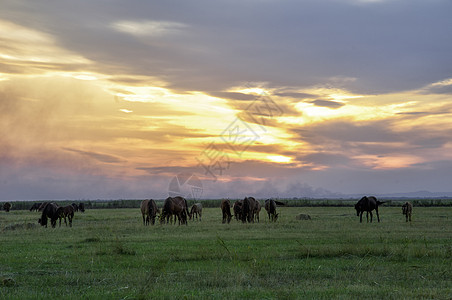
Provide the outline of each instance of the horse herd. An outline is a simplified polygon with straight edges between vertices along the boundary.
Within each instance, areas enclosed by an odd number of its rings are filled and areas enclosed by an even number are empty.
[[[84,212],[85,210],[83,202],[78,204],[74,203],[70,205],[64,206],[60,206],[53,202],[44,202],[42,203],[34,203],[30,209],[30,211],[37,211],[42,212],[41,217],[37,222],[41,225],[47,227],[48,223],[48,219],[50,219],[50,224],[55,229],[57,220],[59,220],[59,226],[61,226],[61,221],[63,218],[67,227],[69,222],[69,227],[72,227],[72,222],[75,212],[79,211]]]
[[[158,208],[155,201],[151,199],[142,201],[140,208],[144,225],[154,224],[158,214],[160,223],[176,223],[176,218],[179,225],[182,224],[188,225],[188,220],[196,219],[201,221],[202,217],[202,203],[194,203],[189,210],[187,200],[179,195],[175,197],[168,197],[164,202],[161,212]],[[242,200],[236,200],[232,206],[229,199],[223,199],[220,206],[222,213],[222,223],[230,223],[233,216],[232,211],[236,220],[250,223],[259,222],[259,215],[261,208],[260,202],[253,197],[246,197]],[[264,206],[267,212],[270,221],[276,221],[279,214],[275,212],[277,205],[284,205],[284,203],[271,199],[267,199]]]
[[[169,197],[165,200],[161,214],[154,200],[143,200],[141,204],[141,211],[144,225],[154,224],[158,213],[160,214],[159,220],[161,224],[170,222],[175,223],[177,217],[179,224],[188,224],[187,219],[197,219],[201,220],[202,212],[202,203],[195,203],[189,211],[186,199],[182,197],[178,196],[176,197]],[[259,215],[262,207],[260,202],[253,197],[246,197],[242,200],[236,200],[232,206],[229,199],[222,199],[220,206],[222,213],[222,223],[230,223],[234,213],[235,220],[250,223],[259,222]],[[378,222],[380,222],[380,218],[378,208],[385,201],[379,201],[373,196],[363,196],[354,206],[362,224],[362,216],[365,211],[369,223],[369,213],[371,223],[373,220],[373,211],[375,210]],[[286,205],[282,202],[271,199],[266,199],[264,207],[268,215],[269,221],[276,222],[279,215],[276,211],[277,205],[281,206]],[[406,222],[411,221],[413,205],[409,202],[402,204],[402,212],[406,217]]]
[[[169,197],[165,200],[161,212],[154,200],[143,200],[140,207],[144,225],[155,224],[157,217],[161,224],[166,223],[176,223],[176,218],[179,225],[182,224],[188,225],[188,220],[196,219],[201,221],[203,208],[201,203],[194,203],[189,210],[187,200],[179,195],[175,197]],[[245,223],[250,223],[259,222],[259,215],[262,207],[260,202],[253,197],[245,197],[244,199],[235,201],[232,205],[230,199],[223,199],[220,206],[222,213],[222,223],[229,223],[234,216],[236,220]],[[60,227],[62,218],[66,225],[72,227],[72,222],[75,212],[79,211],[84,212],[85,210],[83,203],[60,206],[53,202],[44,202],[42,203],[34,203],[30,210],[42,212],[41,218],[39,218],[38,223],[46,227],[50,218],[51,227],[55,227],[58,219],[59,225]],[[375,210],[378,222],[380,222],[378,207],[385,202],[379,201],[373,196],[364,196],[354,205],[357,215],[362,223],[362,216],[365,211],[369,223],[369,213],[371,223],[373,220],[373,211]],[[276,212],[277,206],[286,205],[282,202],[271,199],[266,199],[264,205],[270,222],[276,222],[280,214]],[[410,202],[405,202],[402,206],[402,212],[406,218],[406,222],[411,221],[413,207]],[[1,207],[8,212],[11,208],[11,204],[7,202]]]

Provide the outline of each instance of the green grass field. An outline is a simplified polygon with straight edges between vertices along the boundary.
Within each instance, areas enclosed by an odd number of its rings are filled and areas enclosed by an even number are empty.
[[[264,209],[260,216],[260,223],[244,224],[233,221],[229,224],[221,224],[221,212],[219,208],[204,208],[202,222],[189,222],[189,226],[167,225],[143,226],[139,209],[98,209],[76,214],[72,227],[42,228],[37,223],[40,214],[26,210],[0,211],[0,298],[5,299],[147,299],[210,299],[214,298],[239,299],[452,299],[452,207],[415,207],[412,224],[406,223],[399,207],[384,207],[380,208],[382,223],[360,223],[352,207],[279,207],[280,217],[277,223],[268,223]],[[300,213],[310,214],[312,220],[296,220],[295,216]]]

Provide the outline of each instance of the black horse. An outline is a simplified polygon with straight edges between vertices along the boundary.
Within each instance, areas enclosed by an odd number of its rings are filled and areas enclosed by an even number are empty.
[[[41,203],[35,203],[31,206],[30,211],[38,211],[39,207],[43,204]]]
[[[55,228],[57,219],[59,219],[60,216],[58,212],[58,205],[55,203],[47,203],[43,208],[41,218],[37,222],[43,226],[47,227],[48,222],[48,218],[50,218],[52,227]]]
[[[369,212],[371,217],[370,222],[372,222],[373,216],[372,211],[375,210],[377,215],[378,222],[380,222],[379,214],[378,210],[378,206],[386,202],[379,201],[373,196],[363,196],[355,205],[355,209],[357,213],[357,216],[361,217],[360,218],[360,223],[362,223],[362,215],[365,210],[367,213],[367,222],[369,222]]]

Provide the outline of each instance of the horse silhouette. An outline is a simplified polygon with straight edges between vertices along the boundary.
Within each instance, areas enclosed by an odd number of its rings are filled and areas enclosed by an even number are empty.
[[[3,204],[3,209],[7,212],[9,212],[12,206],[11,203],[7,202]]]
[[[180,196],[174,197],[169,197],[165,200],[160,218],[160,222],[163,223],[166,217],[166,223],[169,223],[169,218],[173,216],[173,215],[177,217],[179,221],[179,225],[182,224],[188,225],[187,222],[187,218],[189,214],[188,211],[188,207],[186,199]]]
[[[156,216],[159,211],[157,206],[154,200],[152,199],[148,199],[150,200],[143,200],[140,207],[142,215],[143,223],[143,225],[147,225],[151,224],[154,225],[155,223]]]
[[[29,210],[30,211],[34,211],[32,210],[37,211],[38,211],[39,207],[43,204],[41,203],[34,203]]]
[[[222,216],[223,216],[222,222],[223,224],[227,222],[229,224],[232,218],[231,209],[231,205],[229,200],[227,199],[223,199],[221,203]]]
[[[42,213],[41,218],[37,222],[43,226],[47,227],[48,222],[48,218],[50,218],[51,225],[54,229],[55,228],[57,219],[59,219],[59,215],[57,211],[58,210],[58,206],[56,203],[52,203],[46,202],[46,204],[42,209]]]
[[[267,199],[265,202],[265,210],[266,210],[268,215],[269,221],[276,222],[276,219],[277,221],[279,215],[276,211],[277,204],[278,205],[284,205],[284,203],[271,199]]]
[[[199,221],[201,221],[202,213],[202,208],[203,208],[201,203],[197,203],[193,204],[190,211],[189,218],[194,220],[195,215],[197,220],[199,215]]]
[[[241,218],[242,216],[242,222],[244,223],[248,222],[249,223],[253,222],[254,224],[254,216],[256,204],[257,201],[252,197],[245,197],[243,201]]]
[[[242,212],[243,200],[238,200],[234,202],[233,207],[234,216],[237,221],[241,220],[242,218]]]
[[[409,202],[405,202],[402,206],[402,212],[406,217],[406,222],[410,221],[411,223],[411,218],[413,207],[413,205]]]
[[[377,217],[379,223],[380,221],[378,209],[378,206],[384,203],[386,202],[383,202],[379,201],[373,196],[363,196],[355,205],[355,209],[357,213],[357,216],[361,217],[360,218],[360,223],[362,223],[362,216],[364,211],[366,211],[367,222],[369,222],[369,212],[371,217],[370,222],[372,222],[373,218],[372,210],[373,211],[375,209]]]
[[[64,219],[66,226],[68,225],[67,220],[69,221],[69,226],[72,227],[72,222],[74,215],[74,207],[71,205],[67,205],[69,206],[62,207],[58,207],[56,213],[58,215],[59,221],[59,226],[61,226],[61,219]]]

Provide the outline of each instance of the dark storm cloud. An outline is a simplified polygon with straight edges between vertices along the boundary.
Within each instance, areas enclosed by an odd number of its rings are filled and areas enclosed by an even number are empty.
[[[127,2],[111,1],[107,3],[95,1],[81,5],[68,1],[61,1],[53,5],[45,6],[33,1],[3,1],[0,17],[54,35],[63,47],[79,53],[91,60],[96,61],[100,70],[109,69],[113,72],[155,76],[169,82],[172,88],[182,90],[220,91],[239,83],[253,81],[267,82],[271,86],[305,86],[327,81],[331,78],[356,78],[356,80],[343,82],[346,88],[368,93],[411,89],[447,78],[452,72],[452,41],[449,37],[452,20],[449,13],[452,9],[452,1],[383,1],[379,2],[347,1],[249,1],[148,2],[138,1]],[[158,34],[136,34],[119,31],[116,25],[120,22],[141,22],[149,27],[152,22],[162,22]]]

